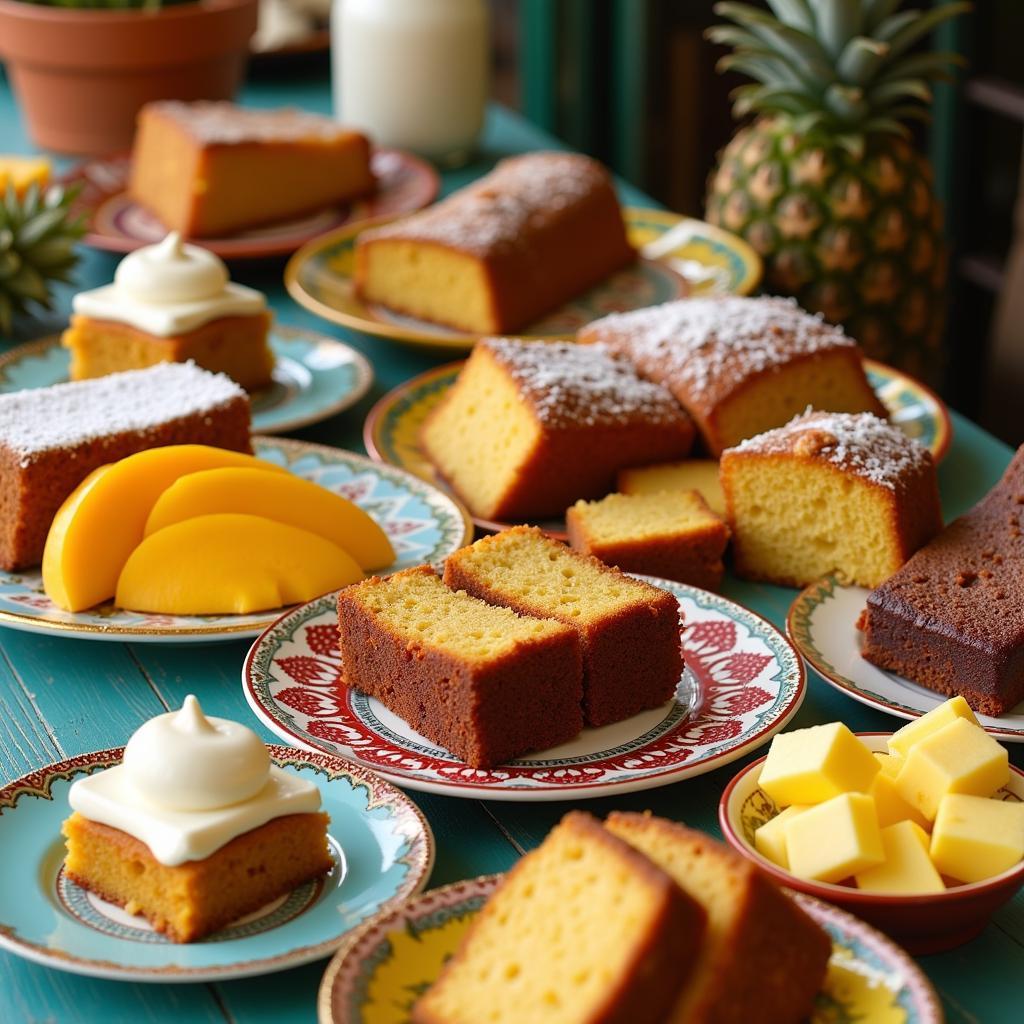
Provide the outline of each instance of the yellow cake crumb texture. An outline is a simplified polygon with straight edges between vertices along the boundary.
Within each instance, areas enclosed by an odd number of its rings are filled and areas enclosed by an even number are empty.
[[[725,519],[727,515],[725,500],[719,478],[719,462],[712,459],[693,459],[627,468],[619,471],[617,482],[617,491],[624,494],[639,494],[663,491],[688,491],[695,490],[700,493],[714,513]]]
[[[703,533],[709,529],[720,529],[720,521],[696,490],[652,492],[632,495],[613,493],[597,501],[579,501],[572,507],[589,538],[597,543],[611,543],[663,538],[667,537],[683,539]]]

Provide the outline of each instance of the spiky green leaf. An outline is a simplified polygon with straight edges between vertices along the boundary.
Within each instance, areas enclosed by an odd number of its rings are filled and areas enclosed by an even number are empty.
[[[928,80],[947,80],[950,76],[950,67],[964,66],[965,62],[960,55],[950,52],[933,52],[912,55],[903,58],[879,75],[874,84],[884,84],[892,81],[918,78]]]
[[[808,0],[767,0],[768,5],[782,23],[813,35],[817,28]]]
[[[881,110],[887,108],[903,100],[910,99],[917,100],[923,103],[930,103],[932,99],[932,92],[924,81],[917,79],[902,79],[873,85],[868,91],[868,100],[874,110]]]
[[[889,57],[889,48],[887,44],[861,36],[851,39],[837,60],[837,69],[840,79],[847,84],[865,87],[885,65]]]
[[[788,85],[800,88],[803,84],[799,76],[783,62],[771,56],[732,53],[720,58],[715,67],[721,72],[735,71],[746,75],[765,85]]]
[[[868,111],[863,90],[858,87],[847,86],[840,83],[834,83],[826,89],[825,98],[826,108],[840,121],[847,124],[854,124],[863,119]]]
[[[880,30],[875,36],[890,44],[892,56],[897,57],[916,43],[930,34],[938,25],[971,9],[970,3],[959,1],[935,7],[926,12],[912,11],[904,12],[912,17],[909,22],[900,26],[897,30],[884,33]],[[901,17],[898,15],[888,21],[893,22]]]
[[[901,4],[902,0],[864,0],[864,7],[863,14],[865,31],[873,34],[878,25],[893,14]]]
[[[837,60],[852,39],[861,33],[862,23],[861,0],[811,0],[818,29],[816,34],[825,50],[833,60]]]

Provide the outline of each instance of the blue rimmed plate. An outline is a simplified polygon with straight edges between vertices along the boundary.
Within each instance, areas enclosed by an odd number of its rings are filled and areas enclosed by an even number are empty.
[[[270,336],[270,345],[276,357],[272,386],[251,395],[253,433],[280,433],[318,422],[343,411],[356,403],[366,394],[373,382],[373,371],[365,357],[355,349],[341,342],[310,331],[274,324]],[[55,336],[20,345],[0,356],[0,394],[67,382],[71,354],[61,346],[59,337]]]
[[[472,920],[494,890],[501,876],[486,876],[432,890],[384,914],[351,934],[328,966],[321,983],[318,1000],[318,1024],[407,1024],[413,1004],[438,976],[444,963],[453,955]],[[919,967],[893,942],[852,915],[805,895],[789,894],[831,936],[833,947],[826,978],[807,1024],[836,1024],[843,1021],[873,1024],[943,1024],[943,1013],[934,989]]]
[[[61,824],[70,813],[66,795],[74,779],[120,762],[123,748],[81,755],[39,770],[0,788],[0,847],[4,852],[0,884],[0,947],[46,966],[101,978],[157,982],[203,981],[260,975],[309,962],[332,954],[350,931],[390,905],[418,893],[425,885],[434,862],[434,836],[418,808],[401,792],[365,769],[334,757],[271,746],[274,763],[315,783],[321,790],[323,810],[330,814],[329,840],[336,865],[326,878],[306,885],[197,943],[173,944],[137,918],[83,890],[64,875]]]
[[[367,511],[383,527],[396,551],[396,560],[386,571],[392,572],[426,562],[439,561],[469,541],[473,528],[467,512],[459,503],[430,484],[405,471],[381,465],[352,452],[290,439],[259,437],[252,439],[256,455],[345,497]],[[75,614],[58,609],[44,594],[40,570],[19,572],[0,572],[0,624],[21,630],[99,640],[130,640],[134,642],[195,642],[258,636],[279,615],[280,609],[241,615],[175,616],[133,612],[107,604]]]
[[[653,788],[712,771],[759,747],[790,721],[804,699],[805,683],[802,663],[788,641],[767,621],[722,596],[675,582],[641,576],[676,596],[684,623],[680,636],[687,666],[674,700],[615,724],[583,731],[574,741],[489,769],[473,769],[419,734],[377,701],[341,685],[334,595],[327,595],[285,614],[256,641],[245,659],[242,675],[244,695],[261,722],[292,745],[350,758],[407,789],[467,798],[524,801],[594,798]]]

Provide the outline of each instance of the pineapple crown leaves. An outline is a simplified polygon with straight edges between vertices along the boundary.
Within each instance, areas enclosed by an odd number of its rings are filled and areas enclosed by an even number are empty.
[[[951,67],[963,61],[954,53],[907,53],[910,49],[942,23],[971,9],[971,3],[957,0],[930,9],[899,11],[902,0],[767,0],[770,12],[733,0],[716,3],[714,13],[733,22],[708,29],[708,39],[734,49],[719,61],[719,69],[738,71],[756,80],[733,91],[734,113],[739,118],[755,112],[782,115],[792,119],[794,128],[803,134],[820,131],[830,135],[857,157],[863,152],[865,136],[875,132],[907,135],[906,119],[926,119],[931,93],[929,82],[948,79]]]
[[[10,334],[15,317],[28,314],[33,303],[45,309],[52,308],[50,286],[52,282],[70,282],[70,273],[78,259],[74,246],[85,232],[85,218],[72,212],[71,205],[79,190],[78,186],[67,188],[56,184],[42,189],[34,182],[20,196],[9,182],[6,192],[0,200],[0,334]]]

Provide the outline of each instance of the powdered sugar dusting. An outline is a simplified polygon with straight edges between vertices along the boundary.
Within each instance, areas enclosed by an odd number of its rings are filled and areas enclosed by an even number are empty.
[[[239,107],[230,102],[202,101],[191,102],[161,101],[153,104],[152,108],[176,121],[201,143],[230,145],[251,142],[296,142],[309,139],[331,141],[355,135],[354,131],[325,116],[312,114],[296,108],[284,108],[272,110],[257,110]]]
[[[364,232],[360,239],[397,238],[434,242],[483,255],[506,249],[528,247],[531,226],[576,204],[599,188],[610,189],[607,175],[597,162],[577,154],[543,152],[502,160],[490,174],[427,210],[382,227]]]
[[[932,456],[926,448],[887,422],[869,413],[850,414],[807,411],[783,426],[744,441],[730,451],[766,454],[792,453],[819,458],[881,486],[895,490],[907,479],[932,466]]]
[[[18,453],[22,466],[42,452],[72,448],[85,442],[128,431],[145,431],[176,419],[209,411],[245,396],[245,392],[226,375],[210,373],[190,363],[161,363],[147,369],[127,371],[91,380],[58,384],[43,388],[23,390],[0,396],[0,443]]]
[[[631,359],[643,374],[668,385],[679,396],[698,393],[710,403],[718,400],[747,378],[782,366],[799,356],[856,345],[842,330],[801,309],[794,300],[783,298],[751,298],[733,296],[716,298],[690,298],[603,318],[583,330],[584,340],[600,341]]]
[[[571,343],[526,342],[496,338],[481,342],[506,368],[542,423],[550,425],[598,426],[631,424],[639,421],[664,425],[687,424],[687,416],[665,388],[639,377],[629,363],[612,355],[600,346],[581,346]]]

